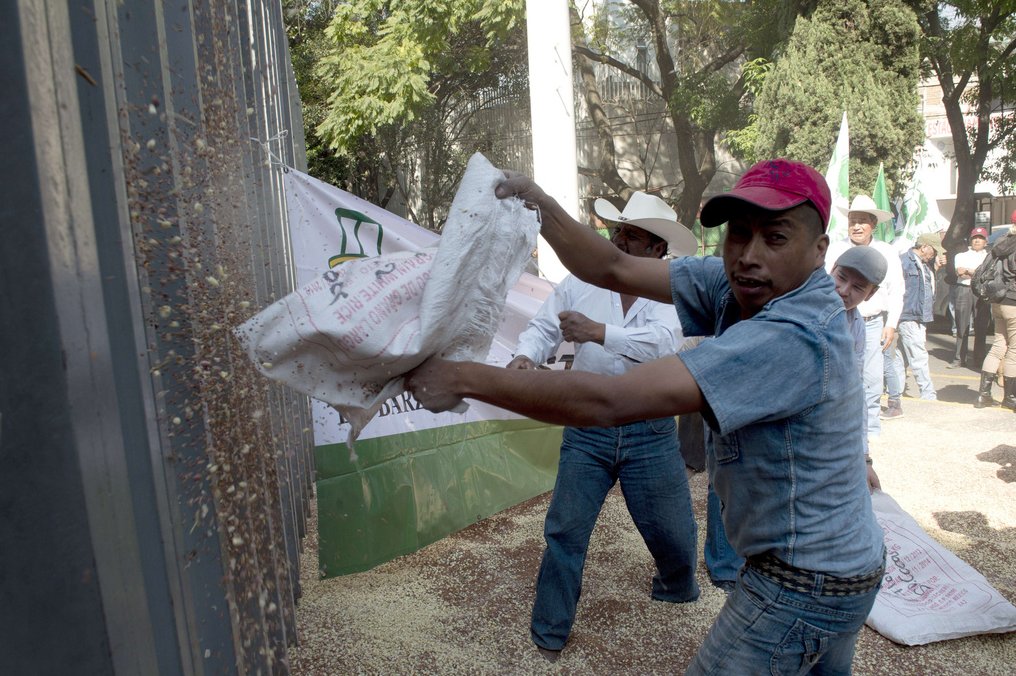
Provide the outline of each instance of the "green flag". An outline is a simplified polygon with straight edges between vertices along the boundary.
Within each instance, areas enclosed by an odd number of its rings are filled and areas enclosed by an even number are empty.
[[[874,189],[872,192],[872,198],[877,208],[890,212],[892,211],[889,197],[886,186],[883,165],[881,162]],[[873,233],[873,238],[889,243],[893,242],[895,238],[895,229],[893,219],[878,223]]]
[[[828,231],[831,242],[846,238],[847,230],[847,221],[846,212],[849,201],[849,134],[846,110],[844,111],[836,143],[825,176],[826,181],[830,189],[832,201]]]

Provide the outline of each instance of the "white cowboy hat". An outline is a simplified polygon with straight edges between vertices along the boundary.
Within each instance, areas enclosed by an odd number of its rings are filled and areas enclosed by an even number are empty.
[[[842,207],[838,207],[840,211],[848,215],[851,212],[861,212],[870,214],[876,218],[876,223],[880,223],[892,219],[892,213],[878,208],[871,197],[863,194],[859,194],[855,196],[848,209],[843,209]]]
[[[654,234],[667,241],[672,255],[692,255],[696,253],[698,246],[697,240],[692,232],[678,221],[675,212],[660,198],[637,190],[631,196],[623,210],[619,212],[612,203],[602,198],[595,199],[594,210],[597,215],[604,220],[631,224]]]

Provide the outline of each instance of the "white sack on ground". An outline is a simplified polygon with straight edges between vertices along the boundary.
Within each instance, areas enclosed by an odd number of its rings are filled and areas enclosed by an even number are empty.
[[[986,633],[1003,633],[1016,630],[1016,608],[997,592],[982,575],[930,537],[889,495],[876,490],[871,497],[875,515],[883,530],[887,552],[886,569],[882,585],[866,624],[892,641],[905,645],[921,645],[937,641]]]
[[[418,252],[403,252],[344,262],[275,303],[234,330],[260,372],[337,408],[351,423],[350,441],[354,440],[385,400],[404,391],[402,376],[435,353],[454,360],[481,360],[486,356],[499,323],[507,293],[518,280],[534,248],[539,227],[536,215],[516,199],[498,200],[493,190],[505,175],[477,153],[470,160],[452,204],[437,247]]]

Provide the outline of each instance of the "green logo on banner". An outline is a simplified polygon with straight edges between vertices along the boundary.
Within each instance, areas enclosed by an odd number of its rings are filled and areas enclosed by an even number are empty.
[[[370,257],[380,255],[383,237],[383,229],[380,223],[359,212],[342,208],[336,208],[335,214],[342,233],[341,250],[339,254],[332,256],[328,259],[328,267],[332,268],[348,260]],[[375,225],[377,229],[376,251],[367,252],[360,238],[360,228],[365,223]],[[349,235],[350,227],[352,231],[352,239]]]

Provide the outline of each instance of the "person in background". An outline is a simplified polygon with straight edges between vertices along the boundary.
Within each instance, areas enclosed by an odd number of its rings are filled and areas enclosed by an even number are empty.
[[[981,408],[996,404],[991,396],[991,385],[1001,364],[1002,369],[1004,393],[1002,405],[1016,412],[1016,209],[1012,214],[1010,231],[992,246],[992,255],[1004,260],[1003,269],[1003,280],[1006,291],[1006,297],[998,303],[992,303],[991,308],[994,319],[995,337],[992,347],[981,365],[979,395],[974,407]]]
[[[589,283],[676,306],[684,335],[713,335],[695,349],[638,366],[617,377],[577,371],[520,371],[432,357],[405,377],[406,386],[427,410],[447,411],[468,398],[484,401],[545,422],[570,425],[617,425],[644,419],[700,411],[708,424],[707,469],[722,507],[722,518],[730,544],[746,561],[730,594],[688,670],[689,675],[756,673],[762,665],[773,673],[849,674],[857,636],[874,603],[885,568],[884,536],[874,517],[862,453],[865,430],[857,409],[862,391],[844,306],[823,266],[829,243],[826,233],[831,199],[825,178],[811,167],[781,158],[755,164],[739,180],[732,191],[709,199],[700,218],[705,228],[728,224],[721,258],[682,257],[668,262],[623,254],[575,219],[528,177],[513,175],[494,190],[499,198],[520,200],[541,213],[541,233],[570,272]]]
[[[887,263],[880,253],[869,247],[852,247],[839,256],[833,266],[831,273],[837,293],[840,297],[847,311],[846,316],[853,342],[858,374],[863,377],[866,333],[864,321],[857,309],[860,303],[871,298],[877,291],[886,274]],[[869,453],[867,438],[865,434],[863,448],[867,470],[869,489],[873,491],[881,487]],[[862,419],[866,419],[868,412],[863,396],[859,403]]]
[[[954,263],[957,278],[954,301],[956,324],[956,339],[954,355],[947,368],[957,368],[966,364],[968,351],[968,338],[972,322],[975,300],[970,287],[971,279],[976,269],[987,255],[987,229],[982,227],[976,227],[971,230],[968,250],[956,255]]]
[[[707,489],[706,514],[706,533],[704,545],[704,559],[710,583],[728,595],[734,590],[738,573],[745,561],[731,546],[726,536],[721,517],[721,504],[710,481]],[[679,416],[679,435],[681,442],[681,452],[688,470],[698,472],[705,469],[706,424],[701,414],[697,412]],[[686,338],[683,346],[679,349],[679,353],[693,348],[709,338],[701,337]]]
[[[926,325],[934,320],[933,309],[935,294],[935,262],[945,251],[936,235],[925,234],[918,237],[912,249],[900,255],[905,283],[904,306],[898,327],[899,345],[900,349],[895,356],[894,366],[901,382],[906,382],[905,368],[902,352],[906,352],[906,358],[918,386],[920,399],[937,400],[937,394],[931,378],[928,353],[926,347]]]
[[[669,602],[691,602],[700,596],[695,574],[697,555],[697,533],[686,474],[679,450],[675,417],[665,416],[610,426],[565,427],[557,476],[544,527],[545,549],[537,578],[530,636],[544,657],[554,662],[570,635],[581,591],[584,563],[590,536],[608,491],[619,481],[631,517],[657,565],[652,582],[652,598]],[[611,375],[623,374],[639,364],[674,354],[684,340],[673,305],[606,290],[568,276],[558,285],[519,338],[516,352],[507,369],[533,370],[556,353],[562,342],[575,342],[576,348],[572,370]],[[600,199],[593,205],[598,216],[612,225],[611,241],[619,250],[636,257],[662,258],[668,250],[677,255],[694,254],[697,244],[691,232],[677,221],[676,214],[661,198],[635,191],[620,214],[610,202]]]
[[[902,416],[901,397],[904,383],[898,381],[896,369],[886,367],[886,363],[895,349],[895,334],[903,303],[903,279],[899,256],[892,245],[873,238],[874,227],[880,222],[891,219],[891,213],[877,208],[873,200],[867,195],[859,194],[853,199],[848,210],[848,240],[830,243],[826,264],[828,270],[841,254],[852,246],[870,246],[883,255],[887,263],[887,273],[877,292],[858,306],[866,327],[864,374],[863,380],[868,412],[868,436],[879,436],[882,416],[880,402],[883,391],[888,389],[888,403],[884,417],[890,419]]]

